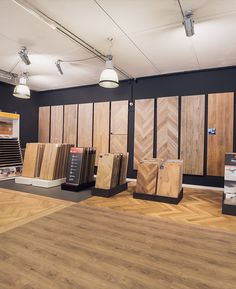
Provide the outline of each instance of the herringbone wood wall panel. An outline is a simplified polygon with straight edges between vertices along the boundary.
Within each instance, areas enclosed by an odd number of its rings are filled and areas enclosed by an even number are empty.
[[[47,107],[39,107],[38,126],[38,141],[41,142],[49,142],[50,134],[50,106],[45,106]]]
[[[109,104],[110,106],[109,102],[103,102],[99,103],[95,103],[94,106],[94,120],[93,141],[93,145],[96,149],[96,159],[95,164],[96,166],[98,162],[98,158],[101,153],[108,153],[109,149],[109,117],[110,119],[109,113],[110,109]]]
[[[178,96],[174,96],[172,97],[162,97],[157,99],[157,157],[165,159],[178,159]]]
[[[180,157],[184,162],[184,174],[203,175],[204,151],[204,135],[205,113],[205,95],[193,95],[189,96],[181,96],[181,142]]]
[[[207,174],[214,176],[224,176],[224,156],[226,152],[233,152],[233,132],[234,110],[234,95],[234,92],[224,93],[208,94],[208,128],[216,128],[216,134],[212,135],[208,134],[207,157]]]
[[[62,143],[63,139],[63,106],[61,105],[57,106],[51,106],[51,129],[50,142],[53,143]]]
[[[77,109],[77,104],[73,104],[71,105],[65,105],[64,108],[64,130],[63,141],[64,143],[68,143],[76,145],[77,135],[77,113],[78,107]]]
[[[79,104],[78,123],[78,146],[81,147],[92,147],[92,137],[93,131],[92,133],[93,125],[93,103],[86,103],[84,104]]]
[[[135,121],[134,144],[134,169],[137,169],[138,164],[141,160],[145,159],[149,159],[153,157],[153,145],[154,123],[154,99],[146,99],[142,100],[135,100]]]

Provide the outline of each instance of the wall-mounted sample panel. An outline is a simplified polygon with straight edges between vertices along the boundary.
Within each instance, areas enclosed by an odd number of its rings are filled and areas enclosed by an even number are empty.
[[[189,96],[181,96],[181,140],[180,157],[183,161],[183,170],[184,174],[199,175],[203,175],[204,157],[204,135],[205,113],[205,95],[193,95]]]
[[[234,131],[233,133],[234,110],[234,93],[230,92],[228,93],[224,93],[208,94],[208,129],[207,152],[207,175],[216,176],[224,176],[224,158],[226,152],[233,152],[233,139]]]
[[[98,158],[101,153],[108,153],[109,149],[109,133],[110,103],[108,102],[102,102],[98,103],[94,103],[94,119],[93,140],[93,145],[96,149],[96,159],[95,164],[96,166],[98,162]]]
[[[140,100],[135,100],[135,111],[134,146],[134,169],[137,169],[138,164],[141,160],[153,158],[153,146],[154,124],[154,99],[144,99]]]
[[[78,117],[78,146],[81,147],[92,147],[92,143],[93,125],[93,103],[86,103],[84,104],[79,104]]]
[[[64,108],[64,126],[63,143],[67,143],[76,145],[77,139],[77,113],[78,109],[77,104],[73,104],[71,105],[65,105]]]
[[[41,142],[49,142],[50,138],[50,106],[47,106],[43,107],[39,107],[38,122],[38,141]]]
[[[62,143],[63,139],[63,106],[61,105],[57,106],[51,106],[51,129],[50,142],[53,143]]]
[[[178,96],[173,96],[171,97],[162,97],[157,99],[157,157],[165,159],[178,159]]]
[[[111,102],[111,122],[110,143],[110,152],[113,153],[126,153],[127,151],[128,127],[128,101],[115,101]]]

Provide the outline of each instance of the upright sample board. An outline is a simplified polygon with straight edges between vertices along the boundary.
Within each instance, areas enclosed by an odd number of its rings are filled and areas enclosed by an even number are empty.
[[[154,123],[154,99],[144,99],[140,100],[135,100],[135,120],[134,143],[134,169],[138,169],[137,168],[139,161],[146,159],[149,159],[153,157],[153,145]]]
[[[113,153],[126,153],[127,151],[128,129],[128,101],[115,101],[111,102],[111,121],[110,142],[110,152]]]
[[[208,95],[208,129],[207,152],[207,175],[218,176],[224,176],[224,157],[226,152],[233,152],[233,132],[234,110],[234,95],[233,91],[228,93],[217,93]]]
[[[93,124],[93,103],[86,103],[84,104],[79,104],[78,117],[78,146],[81,147],[90,147],[92,146]]]
[[[63,139],[63,106],[61,105],[57,106],[51,106],[51,127],[50,142],[53,143],[62,143]]]
[[[157,99],[157,157],[165,159],[178,159],[178,96],[174,96],[172,97],[162,97]]]
[[[50,106],[47,106],[43,107],[39,107],[38,124],[38,141],[44,143],[49,142],[50,138]]]
[[[63,143],[68,143],[76,145],[77,139],[77,110],[78,112],[77,104],[73,104],[71,105],[65,105],[64,108],[64,126]]]
[[[181,96],[181,140],[180,157],[183,161],[183,168],[184,174],[199,175],[203,175],[204,157],[204,135],[205,113],[205,95],[193,95],[189,96]]]
[[[98,162],[98,158],[101,153],[108,153],[109,149],[109,129],[110,109],[110,103],[108,102],[101,102],[99,103],[95,103],[94,106],[94,120],[93,141],[93,147],[96,148],[96,159],[95,164],[96,166]]]

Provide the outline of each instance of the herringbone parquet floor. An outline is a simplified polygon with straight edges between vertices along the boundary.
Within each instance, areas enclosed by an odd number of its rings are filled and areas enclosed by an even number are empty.
[[[164,203],[154,202],[136,199],[133,199],[131,191],[126,191],[108,199],[100,197],[93,197],[82,202],[81,204],[105,208],[115,209],[114,210],[127,212],[168,219],[182,223],[180,222],[195,224],[207,227],[214,227],[236,232],[236,217],[232,216],[222,215],[221,211],[222,193],[223,192],[205,189],[196,189],[184,188],[184,199],[177,205],[173,205]]]

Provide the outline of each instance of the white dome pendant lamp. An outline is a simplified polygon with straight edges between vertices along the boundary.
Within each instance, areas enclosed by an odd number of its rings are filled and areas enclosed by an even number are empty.
[[[28,86],[27,85],[27,73],[23,73],[19,80],[19,84],[15,86],[14,93],[13,91],[13,96],[17,97],[18,98],[26,99],[30,99],[30,90]]]
[[[106,61],[105,68],[102,72],[100,76],[99,84],[101,87],[108,88],[115,88],[119,86],[119,82],[117,73],[116,72],[113,67],[112,56],[113,55],[108,55]]]

